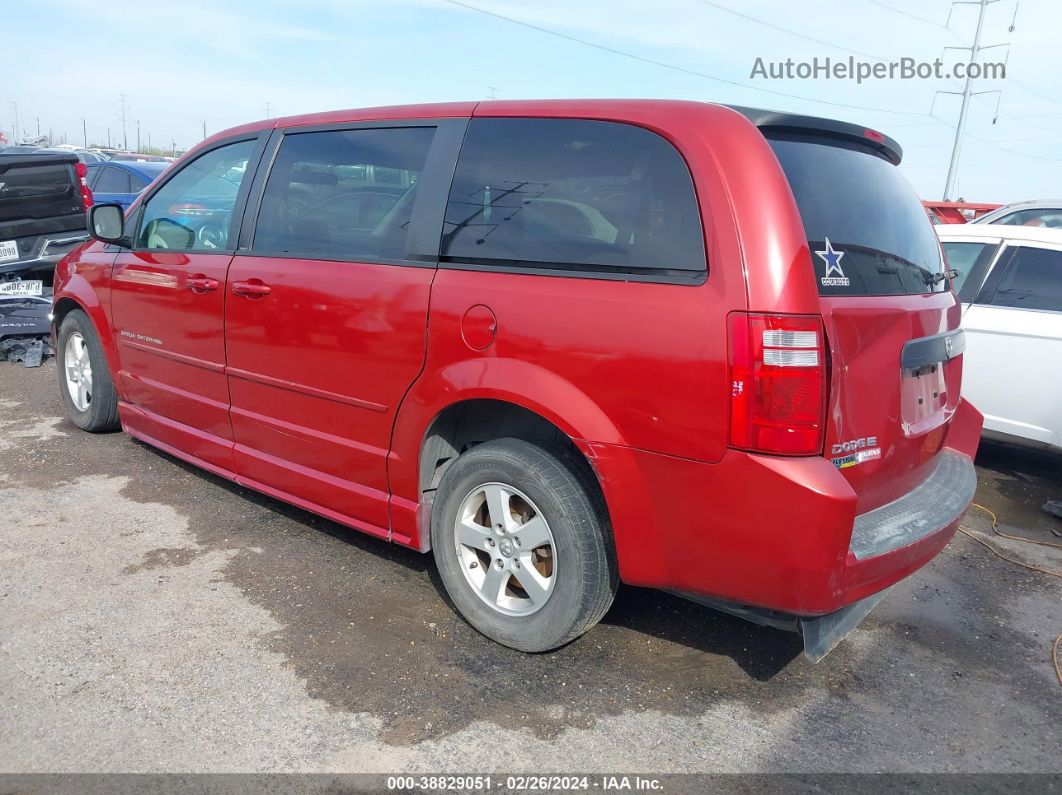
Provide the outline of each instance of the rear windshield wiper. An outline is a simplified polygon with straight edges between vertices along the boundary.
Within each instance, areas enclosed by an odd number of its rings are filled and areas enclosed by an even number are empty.
[[[886,261],[918,272],[925,284],[929,286],[935,286],[947,278],[954,278],[958,275],[957,271],[946,269],[934,272],[920,265],[895,254],[881,250],[872,251]]]
[[[957,270],[949,268],[941,272],[934,273],[924,269],[924,278],[927,284],[927,285],[934,286],[942,281],[946,278],[953,279],[957,278],[959,274]]]

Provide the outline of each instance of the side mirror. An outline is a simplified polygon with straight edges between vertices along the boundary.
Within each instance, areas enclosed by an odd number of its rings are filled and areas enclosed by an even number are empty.
[[[89,234],[97,240],[111,244],[123,245],[124,211],[120,204],[96,204],[89,208],[87,219],[87,226]]]

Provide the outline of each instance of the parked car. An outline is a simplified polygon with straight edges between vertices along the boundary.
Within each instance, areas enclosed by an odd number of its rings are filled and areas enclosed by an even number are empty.
[[[111,155],[110,160],[115,161],[152,162],[169,162],[172,158],[168,159],[163,156],[129,152],[118,152]]]
[[[434,554],[446,590],[467,621],[490,638],[524,652],[554,649],[583,633],[604,615],[620,582],[663,588],[767,624],[802,632],[808,656],[819,659],[897,582],[931,560],[947,544],[973,494],[981,415],[959,396],[963,342],[959,304],[944,275],[940,247],[919,200],[896,168],[901,156],[895,141],[871,129],[824,119],[679,101],[575,100],[412,106],[328,113],[259,122],[216,135],[189,152],[123,214],[117,205],[96,205],[89,220],[96,239],[60,264],[54,314],[61,357],[60,388],[72,421],[89,432],[117,428],[219,475],[383,539]]]
[[[105,162],[106,158],[97,153],[87,149],[62,149],[55,147],[37,149],[33,154],[44,154],[67,153],[74,154],[81,163],[88,164]]]
[[[938,227],[938,231],[949,265],[959,272],[953,283],[963,305],[963,326],[968,340],[962,392],[984,412],[984,435],[989,438],[1062,452],[1062,235],[1062,229],[980,224],[961,227]]]
[[[32,145],[9,145],[0,147],[0,155],[21,155],[33,153],[39,149],[39,147]]]
[[[92,198],[83,180],[85,167],[73,153],[49,154],[6,154],[0,158],[0,344],[11,338],[39,337],[50,333],[49,315],[54,268],[59,259],[87,239],[85,211]]]
[[[85,227],[85,211],[93,199],[83,180],[86,168],[73,153],[31,155],[11,155],[0,158],[0,281],[16,276],[20,278],[31,275],[42,278],[51,286],[51,272],[60,258],[88,237]]]
[[[96,201],[100,203],[116,203],[127,209],[137,195],[161,174],[169,166],[165,162],[134,162],[111,160],[88,166],[88,184]]]
[[[970,222],[978,224],[999,224],[1037,227],[1062,228],[1062,199],[1028,201],[1006,205],[994,211],[981,216]]]

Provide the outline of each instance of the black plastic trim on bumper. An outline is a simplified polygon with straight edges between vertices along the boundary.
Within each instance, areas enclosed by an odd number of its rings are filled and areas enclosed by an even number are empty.
[[[962,515],[973,498],[976,487],[976,473],[972,459],[946,448],[939,454],[933,471],[927,479],[916,488],[894,501],[856,517],[849,550],[860,560],[887,553],[916,542],[950,524]]]
[[[707,607],[721,611],[760,625],[800,634],[804,642],[804,654],[813,663],[819,662],[865,619],[871,611],[888,593],[890,589],[886,589],[826,615],[811,617],[805,617],[684,592],[671,591],[676,595]]]
[[[800,633],[803,637],[805,656],[813,663],[819,662],[865,619],[877,604],[888,594],[890,589],[885,589],[831,613],[818,617],[797,619]]]
[[[800,634],[803,639],[805,656],[813,663],[819,662],[865,619],[875,606],[888,594],[890,589],[886,589],[823,616],[805,617],[684,592],[670,591],[675,595],[713,609],[733,615],[759,625]]]

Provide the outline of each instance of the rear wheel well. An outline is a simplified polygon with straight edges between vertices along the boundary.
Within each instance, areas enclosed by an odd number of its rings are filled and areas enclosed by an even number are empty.
[[[585,458],[568,435],[555,425],[541,416],[520,406],[503,401],[484,399],[462,401],[445,409],[435,418],[424,436],[419,461],[419,486],[422,495],[435,490],[446,470],[460,454],[484,442],[506,437],[561,445],[572,450],[585,462]]]

